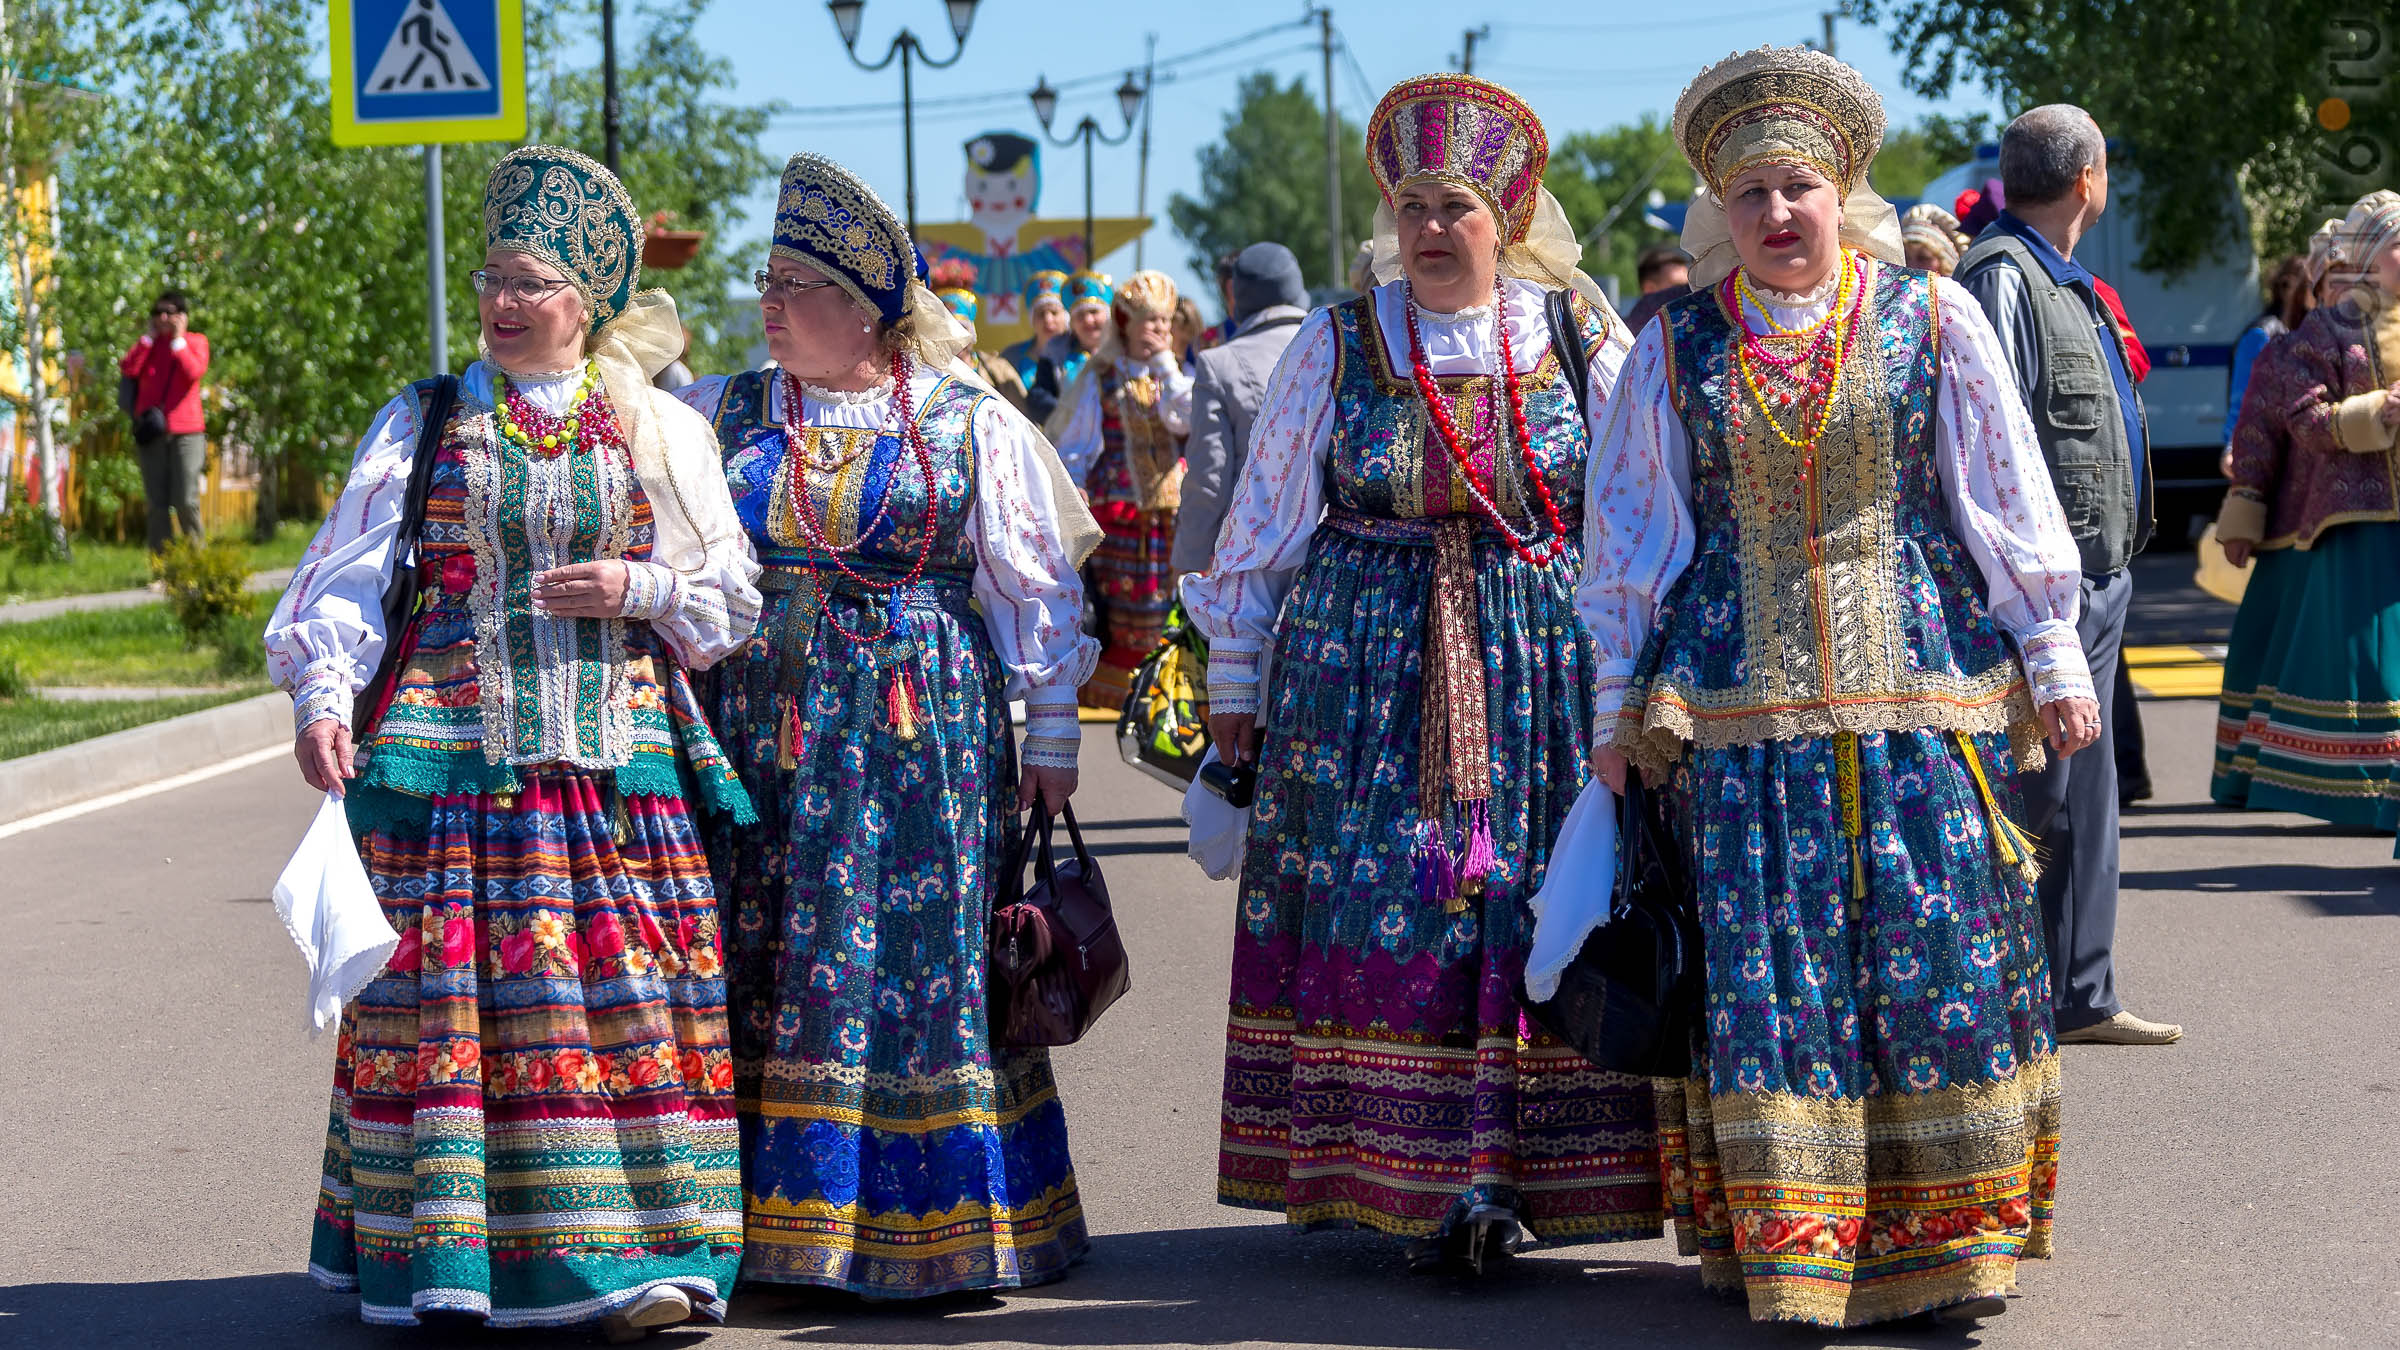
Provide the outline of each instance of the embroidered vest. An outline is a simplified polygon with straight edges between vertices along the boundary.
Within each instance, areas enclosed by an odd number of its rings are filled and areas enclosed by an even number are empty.
[[[1336,525],[1356,533],[1373,531],[1373,520],[1407,521],[1477,512],[1463,479],[1439,440],[1412,377],[1393,374],[1393,356],[1405,371],[1407,352],[1388,353],[1369,295],[1330,308],[1338,343],[1334,422],[1326,464],[1328,504],[1337,511]],[[1535,459],[1570,530],[1580,521],[1589,436],[1579,402],[1552,350],[1520,381]],[[1452,399],[1458,430],[1470,445],[1492,445],[1493,419],[1509,417],[1503,383],[1491,376],[1437,377],[1437,385]],[[1512,432],[1502,464],[1477,468],[1496,484],[1496,503],[1505,516],[1547,527],[1524,470],[1523,453]],[[1577,296],[1573,304],[1587,352],[1596,354],[1607,335],[1602,319]],[[1580,538],[1570,540],[1570,567],[1580,560]]]
[[[804,427],[798,477],[806,495],[795,499],[793,458],[783,426],[769,416],[769,391],[776,372],[749,371],[728,378],[714,421],[738,515],[769,569],[809,568],[812,530],[835,549],[858,548],[843,559],[867,575],[903,574],[914,564],[926,527],[927,490],[913,452],[900,436],[870,428]],[[971,581],[977,560],[965,526],[974,507],[977,455],[972,423],[981,400],[992,396],[963,381],[945,376],[925,398],[916,416],[935,471],[932,550],[926,561],[927,578]],[[833,570],[817,550],[818,565]]]
[[[1931,280],[1919,272],[1869,265],[1866,302],[1811,474],[1803,477],[1803,452],[1778,438],[1732,359],[1740,333],[1714,287],[1666,306],[1670,397],[1692,440],[1697,547],[1692,564],[1670,589],[1636,669],[1621,715],[1619,743],[1649,767],[1662,768],[1681,756],[1683,741],[1714,747],[1847,732],[1920,728],[2016,731],[2022,747],[2033,726],[2033,706],[2012,653],[1985,610],[1981,571],[1953,531],[1936,458],[1937,317]],[[1787,432],[1799,415],[1788,406],[1779,413]]]
[[[619,793],[683,797],[679,758],[695,772],[706,804],[745,815],[749,804],[700,712],[686,675],[646,622],[548,617],[530,607],[532,578],[547,568],[601,559],[647,560],[654,534],[650,508],[604,398],[597,393],[584,421],[602,425],[604,444],[598,453],[527,454],[496,436],[491,407],[462,392],[437,452],[420,552],[425,594],[418,615],[399,635],[403,655],[391,695],[364,746],[360,786],[420,797],[513,792],[523,786],[517,770],[551,764],[611,772]]]
[[[1084,486],[1097,518],[1105,524],[1130,525],[1141,511],[1175,511],[1180,505],[1182,443],[1168,429],[1158,405],[1161,391],[1158,381],[1146,373],[1128,380],[1113,362],[1096,373],[1097,395],[1100,401],[1102,446],[1087,473]]]

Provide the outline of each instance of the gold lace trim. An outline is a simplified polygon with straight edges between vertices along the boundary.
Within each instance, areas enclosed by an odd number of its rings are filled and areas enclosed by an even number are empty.
[[[1725,715],[1696,710],[1678,688],[1654,689],[1646,700],[1629,700],[1619,717],[1611,742],[1636,765],[1660,776],[1681,760],[1688,744],[1711,748],[1834,735],[1923,730],[2008,733],[2020,772],[2036,772],[2046,765],[2046,750],[2029,689],[2010,667],[2000,667],[1985,687],[1965,686],[1952,698],[1907,693],[1869,702],[1749,709]]]

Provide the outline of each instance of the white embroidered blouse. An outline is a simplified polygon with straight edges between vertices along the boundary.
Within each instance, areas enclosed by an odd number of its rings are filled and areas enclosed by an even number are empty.
[[[964,525],[977,562],[971,591],[1008,679],[1006,697],[1025,700],[1028,712],[1027,764],[1072,767],[1080,736],[1073,723],[1077,694],[1098,660],[1100,644],[1081,631],[1083,596],[1080,571],[1062,541],[1061,518],[1039,431],[1007,401],[994,395],[979,402],[974,421],[977,473],[975,504]],[[811,427],[883,428],[891,417],[891,387],[887,384],[867,391],[841,392],[803,387],[801,425]],[[709,376],[679,390],[677,396],[713,424],[726,387],[726,376]],[[942,376],[919,368],[911,380],[912,405],[922,409]],[[766,418],[779,426],[787,416],[783,379],[770,380]]]
[[[1082,484],[1103,448],[1103,413],[1097,369],[1088,361],[1062,397],[1069,416],[1056,441],[1056,449],[1072,482]],[[1160,384],[1159,411],[1168,431],[1177,438],[1189,436],[1194,380],[1184,372],[1171,353],[1162,351],[1146,362],[1137,363],[1119,356],[1115,366],[1121,381],[1147,374],[1156,378]]]
[[[1981,570],[1989,614],[2017,646],[2037,706],[2094,693],[2075,626],[2080,604],[2080,562],[2004,349],[1974,297],[1949,277],[1936,277],[1939,336],[1936,449],[1952,527]],[[1693,558],[1692,451],[1688,430],[1670,402],[1664,324],[1653,322],[1638,338],[1606,428],[1594,442],[1585,501],[1585,560],[1575,605],[1598,647],[1596,724],[1605,734],[1615,721],[1657,608]],[[1830,287],[1814,298],[1764,292],[1767,315],[1788,329],[1823,318],[1833,300]],[[1756,306],[1745,300],[1745,316],[1756,329],[1766,330]]]
[[[1310,314],[1268,381],[1266,396],[1253,426],[1247,462],[1231,493],[1211,572],[1185,576],[1180,592],[1187,612],[1211,641],[1211,689],[1231,693],[1247,685],[1254,700],[1260,654],[1272,640],[1277,615],[1302,563],[1324,507],[1325,461],[1333,430],[1338,337],[1328,310]],[[1450,313],[1419,308],[1417,314],[1429,370],[1440,377],[1494,373],[1499,345],[1491,305]],[[1532,282],[1509,279],[1508,330],[1513,365],[1519,374],[1531,373],[1550,348],[1543,290]],[[1584,412],[1596,448],[1626,354],[1621,323],[1592,359]],[[1372,291],[1376,320],[1396,379],[1411,379],[1411,372],[1397,367],[1409,350],[1406,284],[1394,281]]]
[[[382,408],[360,443],[348,481],[300,563],[264,632],[270,678],[294,697],[297,729],[328,718],[349,724],[351,701],[373,675],[393,634],[384,633],[383,597],[418,439],[416,398],[405,392]],[[711,543],[696,567],[684,572],[656,562],[629,560],[624,618],[647,621],[688,669],[705,669],[750,636],[760,601],[752,582],[758,570],[746,538],[737,529]],[[688,492],[714,491],[725,500],[713,504],[712,517],[730,521],[733,515],[714,441],[707,425],[662,392],[654,392],[651,405],[675,481]],[[512,385],[545,413],[561,414],[573,403],[581,384],[581,369],[556,376],[513,378]],[[491,408],[493,372],[479,361],[461,378],[460,407]],[[535,613],[536,629],[575,622]]]

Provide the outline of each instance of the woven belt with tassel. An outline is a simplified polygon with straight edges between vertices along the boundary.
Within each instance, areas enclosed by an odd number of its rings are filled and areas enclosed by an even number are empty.
[[[962,619],[971,619],[971,582],[965,577],[930,574],[914,583],[886,590],[868,590],[831,568],[772,562],[763,568],[757,583],[761,591],[794,593],[771,637],[782,666],[776,685],[777,762],[782,769],[796,769],[805,749],[805,727],[800,698],[808,663],[794,661],[795,654],[807,651],[821,616],[817,599],[839,597],[853,601],[880,626],[868,653],[884,674],[883,722],[900,740],[913,742],[930,716],[931,699],[922,668],[911,607],[942,609]]]

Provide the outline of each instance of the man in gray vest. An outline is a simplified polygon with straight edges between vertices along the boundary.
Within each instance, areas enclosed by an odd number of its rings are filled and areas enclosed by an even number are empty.
[[[2107,207],[2108,182],[2106,140],[2089,114],[2071,104],[2032,108],[2009,125],[2000,144],[2000,169],[2007,207],[1979,236],[1960,262],[1956,277],[1980,301],[2008,351],[2082,562],[2082,611],[2078,625],[2106,729],[2115,714],[2116,673],[2131,593],[2128,563],[2150,538],[2153,522],[2144,412],[2116,329],[2096,292],[2091,274],[2071,258],[2076,244]],[[2138,1019],[2121,1008],[2114,981],[2113,944],[2119,885],[2119,804],[2113,746],[2105,733],[2095,745],[2020,780],[2030,827],[2044,842],[2044,866],[2038,886],[2046,920],[2059,1040],[2155,1046],[2179,1039],[2181,1027]]]
[[[1214,546],[1245,461],[1251,426],[1264,399],[1267,381],[1306,316],[1307,295],[1297,258],[1281,243],[1251,244],[1233,258],[1228,281],[1233,337],[1196,356],[1191,433],[1185,445],[1186,473],[1170,563],[1176,572],[1205,572],[1212,566]]]

